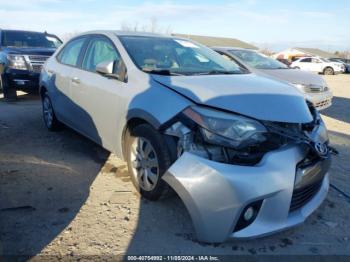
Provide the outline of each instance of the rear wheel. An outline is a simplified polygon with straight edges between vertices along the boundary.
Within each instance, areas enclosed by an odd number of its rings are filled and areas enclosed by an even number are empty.
[[[129,173],[133,184],[143,197],[153,201],[157,200],[162,197],[169,196],[172,191],[166,182],[161,178],[172,163],[170,150],[167,142],[162,134],[161,134],[151,126],[147,124],[142,124],[127,132],[125,140],[125,145],[126,157]]]
[[[326,67],[323,72],[325,76],[326,75],[334,75],[334,71],[333,68],[329,67]]]
[[[47,94],[46,92],[43,96],[42,100],[42,104],[43,116],[44,122],[47,128],[51,131],[59,131],[62,126],[62,125],[57,119],[55,115],[51,100]]]

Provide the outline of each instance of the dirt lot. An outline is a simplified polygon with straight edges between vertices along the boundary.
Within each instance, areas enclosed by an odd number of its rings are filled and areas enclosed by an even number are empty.
[[[129,180],[123,163],[98,146],[69,129],[56,133],[51,133],[46,130],[41,118],[41,107],[38,98],[24,95],[15,103],[6,103],[0,100],[0,254],[29,256],[48,255],[56,257],[68,256],[135,254],[290,254],[350,254],[350,200],[332,186],[324,204],[302,225],[290,230],[256,240],[238,240],[217,245],[208,245],[197,242],[189,216],[180,199],[175,198],[155,203],[141,199],[134,190]],[[333,159],[331,183],[345,194],[350,195],[350,75],[336,75],[326,79],[334,93],[334,105],[323,113],[330,132],[331,141],[341,154]]]

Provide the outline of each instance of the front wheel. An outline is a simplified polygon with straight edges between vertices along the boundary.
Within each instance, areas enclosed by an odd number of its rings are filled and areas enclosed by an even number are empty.
[[[334,71],[333,68],[329,67],[326,67],[323,72],[325,76],[326,75],[334,75]]]
[[[57,119],[55,115],[51,100],[47,94],[46,92],[43,96],[42,100],[42,104],[43,116],[44,122],[47,128],[51,131],[59,131],[62,125]]]
[[[171,194],[171,190],[167,183],[163,180],[161,178],[170,166],[172,162],[171,151],[169,148],[168,143],[163,135],[161,134],[151,126],[147,124],[142,124],[130,130],[128,130],[125,139],[125,151],[129,174],[134,185],[141,195],[147,199],[154,201]]]
[[[14,87],[10,87],[8,81],[6,81],[6,77],[3,77],[0,73],[0,91],[2,91],[5,101],[11,102],[16,101],[17,97],[16,89]]]

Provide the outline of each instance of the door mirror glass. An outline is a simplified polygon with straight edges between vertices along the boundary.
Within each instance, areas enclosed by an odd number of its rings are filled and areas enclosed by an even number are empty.
[[[113,74],[114,61],[105,61],[101,62],[102,63],[97,64],[96,68],[96,72],[101,74],[104,75],[109,75]]]

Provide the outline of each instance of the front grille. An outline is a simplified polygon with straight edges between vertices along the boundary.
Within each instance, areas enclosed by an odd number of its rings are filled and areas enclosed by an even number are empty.
[[[50,57],[48,56],[41,56],[38,55],[34,56],[28,56],[28,57],[30,61],[39,63],[39,62],[43,63]]]
[[[321,180],[316,182],[312,184],[299,189],[295,189],[293,192],[290,208],[290,212],[294,211],[300,208],[309,202],[317,193],[320,189],[323,181],[323,179]]]
[[[43,65],[39,65],[36,64],[32,65],[32,71],[39,73],[41,72],[42,66]]]
[[[27,62],[29,65],[31,71],[38,73],[40,73],[43,65],[49,57],[50,56],[34,55],[30,55],[26,56],[27,60]]]
[[[317,103],[315,103],[315,107],[318,109],[321,108],[322,110],[322,108],[327,106],[331,103],[331,99],[327,99],[323,100]]]

